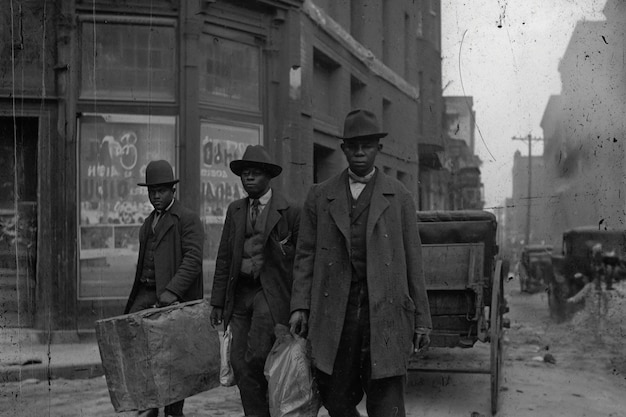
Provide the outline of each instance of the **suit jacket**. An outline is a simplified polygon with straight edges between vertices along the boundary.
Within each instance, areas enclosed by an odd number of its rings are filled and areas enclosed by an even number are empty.
[[[275,324],[279,323],[287,325],[290,317],[290,300],[292,285],[292,272],[300,218],[300,209],[290,203],[280,194],[273,189],[271,200],[264,210],[268,210],[265,231],[263,238],[264,246],[264,262],[259,278]],[[226,327],[233,312],[235,288],[238,282],[245,238],[245,233],[248,211],[248,199],[244,198],[233,202],[228,207],[216,261],[216,266],[211,297],[211,305],[224,309],[224,322]]]
[[[203,226],[198,215],[181,205],[179,201],[175,200],[172,206],[163,217],[159,220],[156,238],[157,242],[154,255],[156,288],[157,296],[161,294],[166,289],[177,295],[182,302],[203,298],[202,257],[203,252],[204,234]],[[134,301],[139,288],[143,262],[149,233],[156,211],[153,211],[144,222],[139,233],[140,246],[135,279],[125,310],[125,315],[129,311]]]
[[[371,369],[374,379],[406,374],[414,332],[417,327],[432,327],[423,271],[421,245],[417,224],[417,215],[412,197],[401,183],[379,171],[375,178],[366,229],[367,283],[369,297]],[[347,191],[347,169],[340,174],[311,188],[303,209],[294,268],[294,281],[291,305],[291,311],[302,309],[309,310],[309,337],[314,365],[326,374],[332,374],[342,331],[352,276],[350,257],[350,204]]]

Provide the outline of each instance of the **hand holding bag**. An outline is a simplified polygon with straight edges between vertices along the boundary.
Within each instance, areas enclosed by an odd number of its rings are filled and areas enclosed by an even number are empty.
[[[264,371],[268,382],[268,392],[271,417],[316,417],[321,406],[321,401],[313,375],[310,359],[308,355],[306,339],[291,334],[288,327],[278,324],[275,331],[277,338],[267,358]]]
[[[235,380],[233,370],[230,361],[230,355],[232,340],[232,332],[229,324],[226,331],[219,330],[220,350],[220,383],[222,386],[229,387],[235,385]]]

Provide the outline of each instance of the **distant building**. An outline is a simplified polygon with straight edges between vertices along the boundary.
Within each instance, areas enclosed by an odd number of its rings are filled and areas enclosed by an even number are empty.
[[[445,149],[443,166],[448,176],[448,209],[453,210],[480,209],[484,208],[484,192],[480,169],[482,162],[475,153],[475,113],[473,109],[473,98],[469,96],[445,96],[444,100],[445,104],[444,123]]]
[[[311,183],[322,181],[346,166],[337,137],[342,134],[344,116],[355,106],[373,110],[389,134],[378,162],[383,170],[403,182],[419,202],[420,163],[436,162],[443,146],[441,116],[440,2],[361,0],[348,1],[274,0],[151,0],[62,0],[54,2],[22,2],[20,7],[2,9],[0,30],[5,41],[0,49],[0,205],[0,261],[4,269],[0,289],[0,325],[58,329],[92,328],[94,319],[120,314],[132,283],[138,248],[138,227],[151,210],[145,188],[138,187],[149,159],[170,159],[180,180],[177,194],[184,204],[199,211],[205,227],[205,289],[210,290],[217,247],[227,204],[244,195],[239,179],[230,172],[228,162],[241,157],[247,144],[263,144],[285,171],[273,184],[301,203]]]
[[[626,2],[619,0],[608,0],[604,7],[605,21],[578,21],[559,65],[562,87],[560,95],[550,97],[542,120],[545,142],[545,160],[548,176],[546,183],[550,184],[550,202],[546,216],[552,220],[547,225],[557,247],[563,231],[576,226],[587,225],[610,228],[624,228],[626,181],[626,72],[623,67],[626,57]]]

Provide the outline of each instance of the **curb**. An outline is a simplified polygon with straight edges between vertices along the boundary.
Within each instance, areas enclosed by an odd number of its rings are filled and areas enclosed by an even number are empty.
[[[19,366],[9,366],[0,368],[0,383],[17,382],[24,381],[30,379],[42,380],[61,379],[88,379],[103,376],[104,372],[101,363],[91,363],[93,364],[65,365],[51,367],[43,364],[38,364]]]

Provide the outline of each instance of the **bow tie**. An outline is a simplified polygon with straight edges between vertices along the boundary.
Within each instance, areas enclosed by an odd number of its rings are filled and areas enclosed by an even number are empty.
[[[349,178],[354,182],[365,184],[366,184],[370,181],[373,176],[374,175],[369,175],[365,177],[363,177],[357,176],[357,175],[350,171],[348,171]]]

